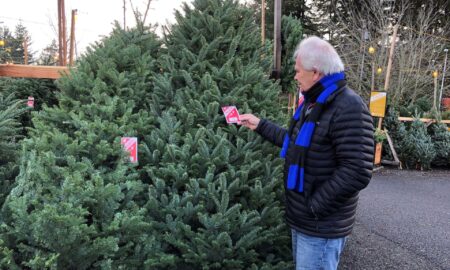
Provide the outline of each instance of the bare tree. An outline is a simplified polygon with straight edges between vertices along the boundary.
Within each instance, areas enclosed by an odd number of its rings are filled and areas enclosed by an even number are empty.
[[[375,89],[383,90],[393,27],[397,24],[399,25],[398,33],[393,61],[390,84],[388,95],[393,104],[407,104],[414,101],[419,97],[426,96],[431,98],[433,91],[433,81],[431,75],[431,59],[442,59],[442,54],[445,43],[440,36],[449,26],[436,28],[438,3],[432,0],[425,4],[419,10],[413,9],[408,0],[377,0],[371,1],[366,0],[362,1],[339,1],[336,5],[336,21],[330,21],[330,33],[334,33],[330,38],[331,42],[335,44],[347,67],[346,71],[349,82],[365,97],[369,97],[372,75],[375,79]],[[372,46],[375,50],[371,55],[367,49]]]
[[[130,5],[136,20],[136,23],[139,24],[145,25],[146,17],[147,19],[148,12],[150,9],[150,7],[152,0],[147,0],[146,7],[143,16],[142,14],[139,10],[139,9],[134,7],[133,4],[132,0],[130,0]]]

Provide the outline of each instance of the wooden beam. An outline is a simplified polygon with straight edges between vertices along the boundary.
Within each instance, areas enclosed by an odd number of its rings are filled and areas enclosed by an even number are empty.
[[[394,158],[394,162],[397,162],[400,167],[400,170],[402,167],[402,163],[401,165],[400,160],[397,155],[397,151],[395,151],[394,144],[392,141],[391,136],[389,136],[389,133],[387,129],[385,127],[384,132],[386,135],[386,139],[388,140],[389,148],[391,148],[392,155]]]
[[[69,68],[62,66],[39,66],[8,64],[0,64],[0,77],[10,77],[33,78],[41,78],[56,79],[60,78],[64,74],[69,74]]]

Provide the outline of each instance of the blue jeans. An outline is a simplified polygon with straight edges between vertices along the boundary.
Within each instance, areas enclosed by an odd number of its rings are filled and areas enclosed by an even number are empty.
[[[339,262],[339,258],[345,244],[347,237],[332,239],[322,238],[309,236],[292,229],[292,246],[294,262],[296,270],[336,270]]]

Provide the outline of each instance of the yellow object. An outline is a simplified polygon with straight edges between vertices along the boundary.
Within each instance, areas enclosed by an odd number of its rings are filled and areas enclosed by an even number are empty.
[[[386,104],[387,96],[386,92],[371,91],[370,105],[369,106],[372,116],[377,117],[384,117],[385,115]]]
[[[369,46],[368,52],[371,54],[375,53],[375,48],[371,46],[370,48]]]
[[[432,76],[434,77],[432,78],[437,78],[438,76],[438,71],[433,71]]]
[[[383,68],[378,68],[377,70],[377,74],[381,74],[383,70],[381,69]]]
[[[5,45],[5,41],[4,40],[0,40],[0,46],[4,46]]]

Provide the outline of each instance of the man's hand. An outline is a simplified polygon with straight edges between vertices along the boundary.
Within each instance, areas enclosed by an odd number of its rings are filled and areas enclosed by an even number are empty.
[[[244,115],[240,115],[240,120],[242,125],[246,127],[252,129],[250,130],[255,130],[257,127],[260,121],[261,120],[252,114],[242,114]]]

